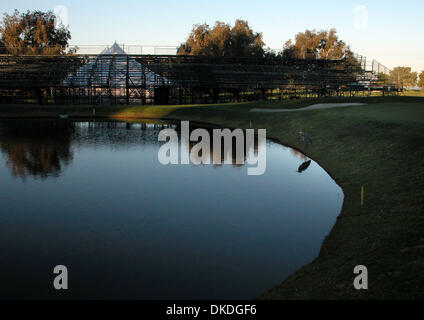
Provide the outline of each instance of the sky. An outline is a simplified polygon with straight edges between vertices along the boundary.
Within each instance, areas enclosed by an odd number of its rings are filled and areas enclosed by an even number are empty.
[[[424,29],[424,0],[364,0],[360,1],[322,0],[316,1],[255,0],[212,0],[206,1],[180,0],[176,1],[166,0],[102,0],[16,0],[12,1],[2,0],[0,12],[12,13],[15,8],[20,11],[33,10],[57,10],[70,29],[72,37],[71,45],[111,45],[115,41],[129,45],[162,45],[177,46],[186,39],[194,24],[205,22],[212,26],[216,20],[233,24],[236,19],[246,19],[254,32],[262,32],[266,46],[273,49],[281,49],[285,41],[292,38],[298,33],[310,29],[318,30],[336,28],[340,38],[348,44],[354,52],[365,56],[370,60],[374,59],[389,68],[397,66],[410,66],[415,71],[424,70],[424,43],[422,33]]]

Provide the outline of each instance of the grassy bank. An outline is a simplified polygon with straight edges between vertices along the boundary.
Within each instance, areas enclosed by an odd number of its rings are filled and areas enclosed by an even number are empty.
[[[255,128],[266,128],[268,136],[299,149],[323,166],[343,189],[345,194],[343,209],[334,227],[323,243],[319,256],[311,263],[303,267],[278,285],[259,297],[265,299],[313,299],[388,298],[392,299],[424,298],[424,173],[424,97],[389,97],[355,98],[355,102],[370,103],[364,106],[286,113],[250,113],[248,109],[262,107],[290,108],[331,101],[307,101],[265,102],[196,106],[166,106],[96,107],[96,117],[125,118],[153,118],[184,119],[232,127],[249,128],[251,120]],[[58,113],[66,113],[74,117],[93,117],[92,107],[0,106],[0,117],[56,117]],[[355,291],[352,286],[354,267],[359,264],[367,266],[369,271],[369,291]],[[307,131],[314,143],[306,148],[297,134],[300,130]],[[365,204],[361,207],[360,200],[361,185],[365,187]]]
[[[283,109],[291,109],[302,108],[316,103],[353,102],[367,103],[371,104],[387,102],[421,102],[423,98],[409,93],[409,96],[373,96],[369,97],[365,96],[361,97],[332,97],[326,98],[300,99],[277,101],[264,101],[237,103],[202,105],[155,106],[150,105],[140,106],[94,106],[68,105],[64,106],[50,105],[38,105],[24,104],[20,105],[4,104],[0,104],[0,118],[17,118],[46,117],[57,118],[59,114],[67,114],[73,117],[107,117],[126,118],[130,117],[139,118],[154,118],[179,115],[191,115],[197,112],[212,112],[219,111],[238,112],[240,111],[245,112],[252,108]]]

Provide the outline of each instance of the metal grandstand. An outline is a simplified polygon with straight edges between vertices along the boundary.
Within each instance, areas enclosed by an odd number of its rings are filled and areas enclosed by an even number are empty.
[[[143,47],[118,45],[116,42],[112,47],[90,46],[90,50],[98,50],[96,54],[80,54],[87,49],[79,49],[78,54],[56,56],[0,55],[0,103],[72,104],[108,105],[115,104],[172,104],[211,103],[268,99],[278,100],[288,98],[369,94],[374,91],[394,93],[394,89],[385,79],[390,70],[375,61],[368,61],[365,57],[357,55],[351,60],[293,59],[234,58],[175,55],[176,47],[156,47],[153,54],[131,54],[139,49],[141,53],[146,52]],[[168,50],[168,54],[158,54],[159,48]]]

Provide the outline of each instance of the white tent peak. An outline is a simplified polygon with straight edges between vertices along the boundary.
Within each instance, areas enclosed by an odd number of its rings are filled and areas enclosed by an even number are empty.
[[[99,54],[108,55],[127,55],[127,54],[119,45],[116,41],[115,42],[111,47],[107,48],[106,48]]]

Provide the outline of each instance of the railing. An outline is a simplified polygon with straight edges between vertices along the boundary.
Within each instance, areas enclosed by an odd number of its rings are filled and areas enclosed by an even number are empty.
[[[132,55],[138,54],[151,55],[177,55],[178,46],[158,45],[132,45],[118,44],[127,54]],[[100,54],[104,50],[110,48],[110,45],[71,45],[69,49],[77,49],[76,52],[78,54],[86,54],[92,55]]]
[[[176,55],[178,50],[178,46],[162,45],[127,45],[123,43],[117,44],[129,55]],[[375,74],[381,74],[390,75],[391,70],[375,60],[368,60],[364,55],[354,54],[354,56],[364,71],[369,71]],[[110,45],[75,45],[73,44],[69,46],[68,51],[78,54],[87,55],[96,55],[111,47]],[[280,49],[272,49],[268,48],[267,51],[277,54],[283,51]],[[0,45],[0,53],[2,48]]]

